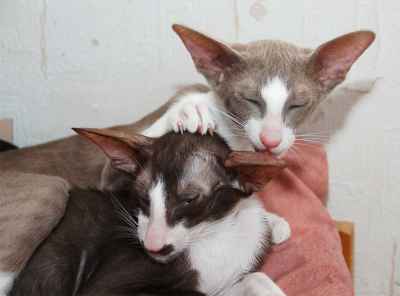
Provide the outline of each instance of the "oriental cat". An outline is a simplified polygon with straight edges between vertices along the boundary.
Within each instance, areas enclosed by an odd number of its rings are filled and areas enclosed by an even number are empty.
[[[261,202],[254,194],[286,166],[283,161],[255,152],[238,152],[232,153],[225,141],[218,136],[186,134],[180,135],[170,133],[156,139],[130,134],[116,133],[109,130],[75,129],[78,133],[92,141],[104,151],[118,175],[114,175],[109,184],[110,191],[71,189],[70,199],[64,219],[37,250],[15,281],[9,296],[44,295],[68,296],[73,295],[189,295],[255,295],[285,295],[277,285],[263,273],[255,272],[270,245],[284,242],[290,235],[290,227],[284,219],[266,211]],[[249,170],[255,173],[252,177],[248,175]]]
[[[209,130],[217,130],[233,150],[267,150],[276,155],[284,155],[296,142],[296,128],[305,121],[329,93],[344,80],[352,65],[370,45],[375,39],[374,33],[367,31],[360,31],[347,34],[330,41],[313,50],[296,46],[285,42],[266,40],[252,42],[245,44],[230,44],[224,43],[184,26],[174,24],[173,28],[189,52],[197,69],[207,80],[209,86],[186,91],[155,124],[145,131],[146,136],[159,136],[170,130],[196,132],[204,134]],[[299,139],[307,140],[307,135],[299,135]]]

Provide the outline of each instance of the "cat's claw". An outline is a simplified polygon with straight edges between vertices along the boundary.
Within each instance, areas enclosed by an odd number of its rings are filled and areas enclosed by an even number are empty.
[[[204,135],[208,132],[213,133],[216,128],[216,125],[211,112],[207,103],[203,101],[202,102],[203,98],[199,98],[195,96],[186,98],[178,102],[171,106],[168,112],[168,119],[169,123],[174,131],[181,133],[185,131],[192,133],[196,133],[197,132]]]
[[[191,133],[195,133],[197,132],[204,135],[208,132],[212,135],[217,127],[214,117],[215,117],[211,111],[211,107],[213,103],[207,94],[199,94],[190,94],[182,98],[170,106],[166,113],[148,128],[141,133],[144,135],[150,137],[160,137],[171,131],[178,133],[182,133],[186,131]]]
[[[263,273],[259,272],[255,272],[249,274],[244,277],[242,281],[243,295],[250,296],[287,296],[268,276]]]

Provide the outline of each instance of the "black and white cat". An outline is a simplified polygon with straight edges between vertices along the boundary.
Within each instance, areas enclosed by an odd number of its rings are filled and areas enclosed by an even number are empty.
[[[290,237],[290,227],[284,219],[266,211],[259,199],[244,187],[238,167],[226,167],[225,162],[230,156],[231,151],[223,139],[217,136],[188,134],[168,134],[156,139],[135,135],[126,135],[109,130],[77,129],[76,131],[99,146],[109,158],[115,171],[110,184],[112,191],[72,190],[65,217],[54,231],[38,249],[15,281],[10,296],[43,295],[197,295],[285,295],[264,273],[255,272],[270,243],[281,243]],[[277,160],[276,169],[282,169],[281,162]],[[259,164],[253,168],[255,172],[260,168]],[[255,186],[262,186],[259,179]]]
[[[247,44],[236,44],[228,45],[181,25],[174,25],[173,29],[179,35],[190,54],[198,71],[207,79],[208,86],[189,88],[178,95],[176,102],[157,122],[143,133],[149,136],[160,136],[169,131],[184,131],[205,133],[209,130],[216,130],[225,139],[233,150],[268,150],[277,155],[281,155],[289,150],[296,140],[296,129],[334,88],[344,80],[350,68],[375,39],[375,33],[368,31],[359,31],[348,34],[327,42],[315,50],[306,49],[285,42],[268,40],[251,42]]]

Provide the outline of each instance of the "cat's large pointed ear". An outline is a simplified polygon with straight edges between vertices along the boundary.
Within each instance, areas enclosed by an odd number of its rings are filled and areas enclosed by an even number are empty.
[[[268,182],[281,173],[281,172],[286,166],[286,162],[280,159],[278,159],[264,152],[246,152],[232,152],[225,161],[225,167],[235,170],[238,174],[240,183],[248,193],[257,192],[262,190]]]
[[[375,39],[375,34],[370,31],[359,31],[347,34],[332,40],[322,45],[315,50],[308,65],[308,70],[310,75],[321,84],[324,89],[330,90],[343,81],[352,66],[355,62],[372,43]]]
[[[178,35],[183,42],[185,46],[190,53],[197,70],[207,78],[210,82],[217,83],[222,79],[225,71],[238,64],[242,61],[240,55],[227,45],[211,38],[201,33],[181,25],[174,24],[172,28]]]
[[[124,133],[115,130],[107,129],[72,128],[74,131],[83,137],[88,139],[99,147],[111,161],[111,165],[115,168],[130,173],[134,173],[142,161],[151,154],[150,147],[153,141],[153,139],[137,134],[132,134],[128,135]]]

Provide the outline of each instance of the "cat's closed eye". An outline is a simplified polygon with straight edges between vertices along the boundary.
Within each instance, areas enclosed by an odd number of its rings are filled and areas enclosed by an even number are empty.
[[[197,193],[192,193],[190,194],[186,194],[182,196],[181,203],[183,206],[187,206],[190,205],[196,201],[200,199],[201,195]]]
[[[302,108],[303,107],[307,104],[304,103],[302,104],[293,104],[288,107],[288,110],[291,111]]]
[[[262,101],[256,99],[248,98],[244,98],[244,102],[245,101],[250,105],[258,109],[259,110],[263,110],[264,106]]]

